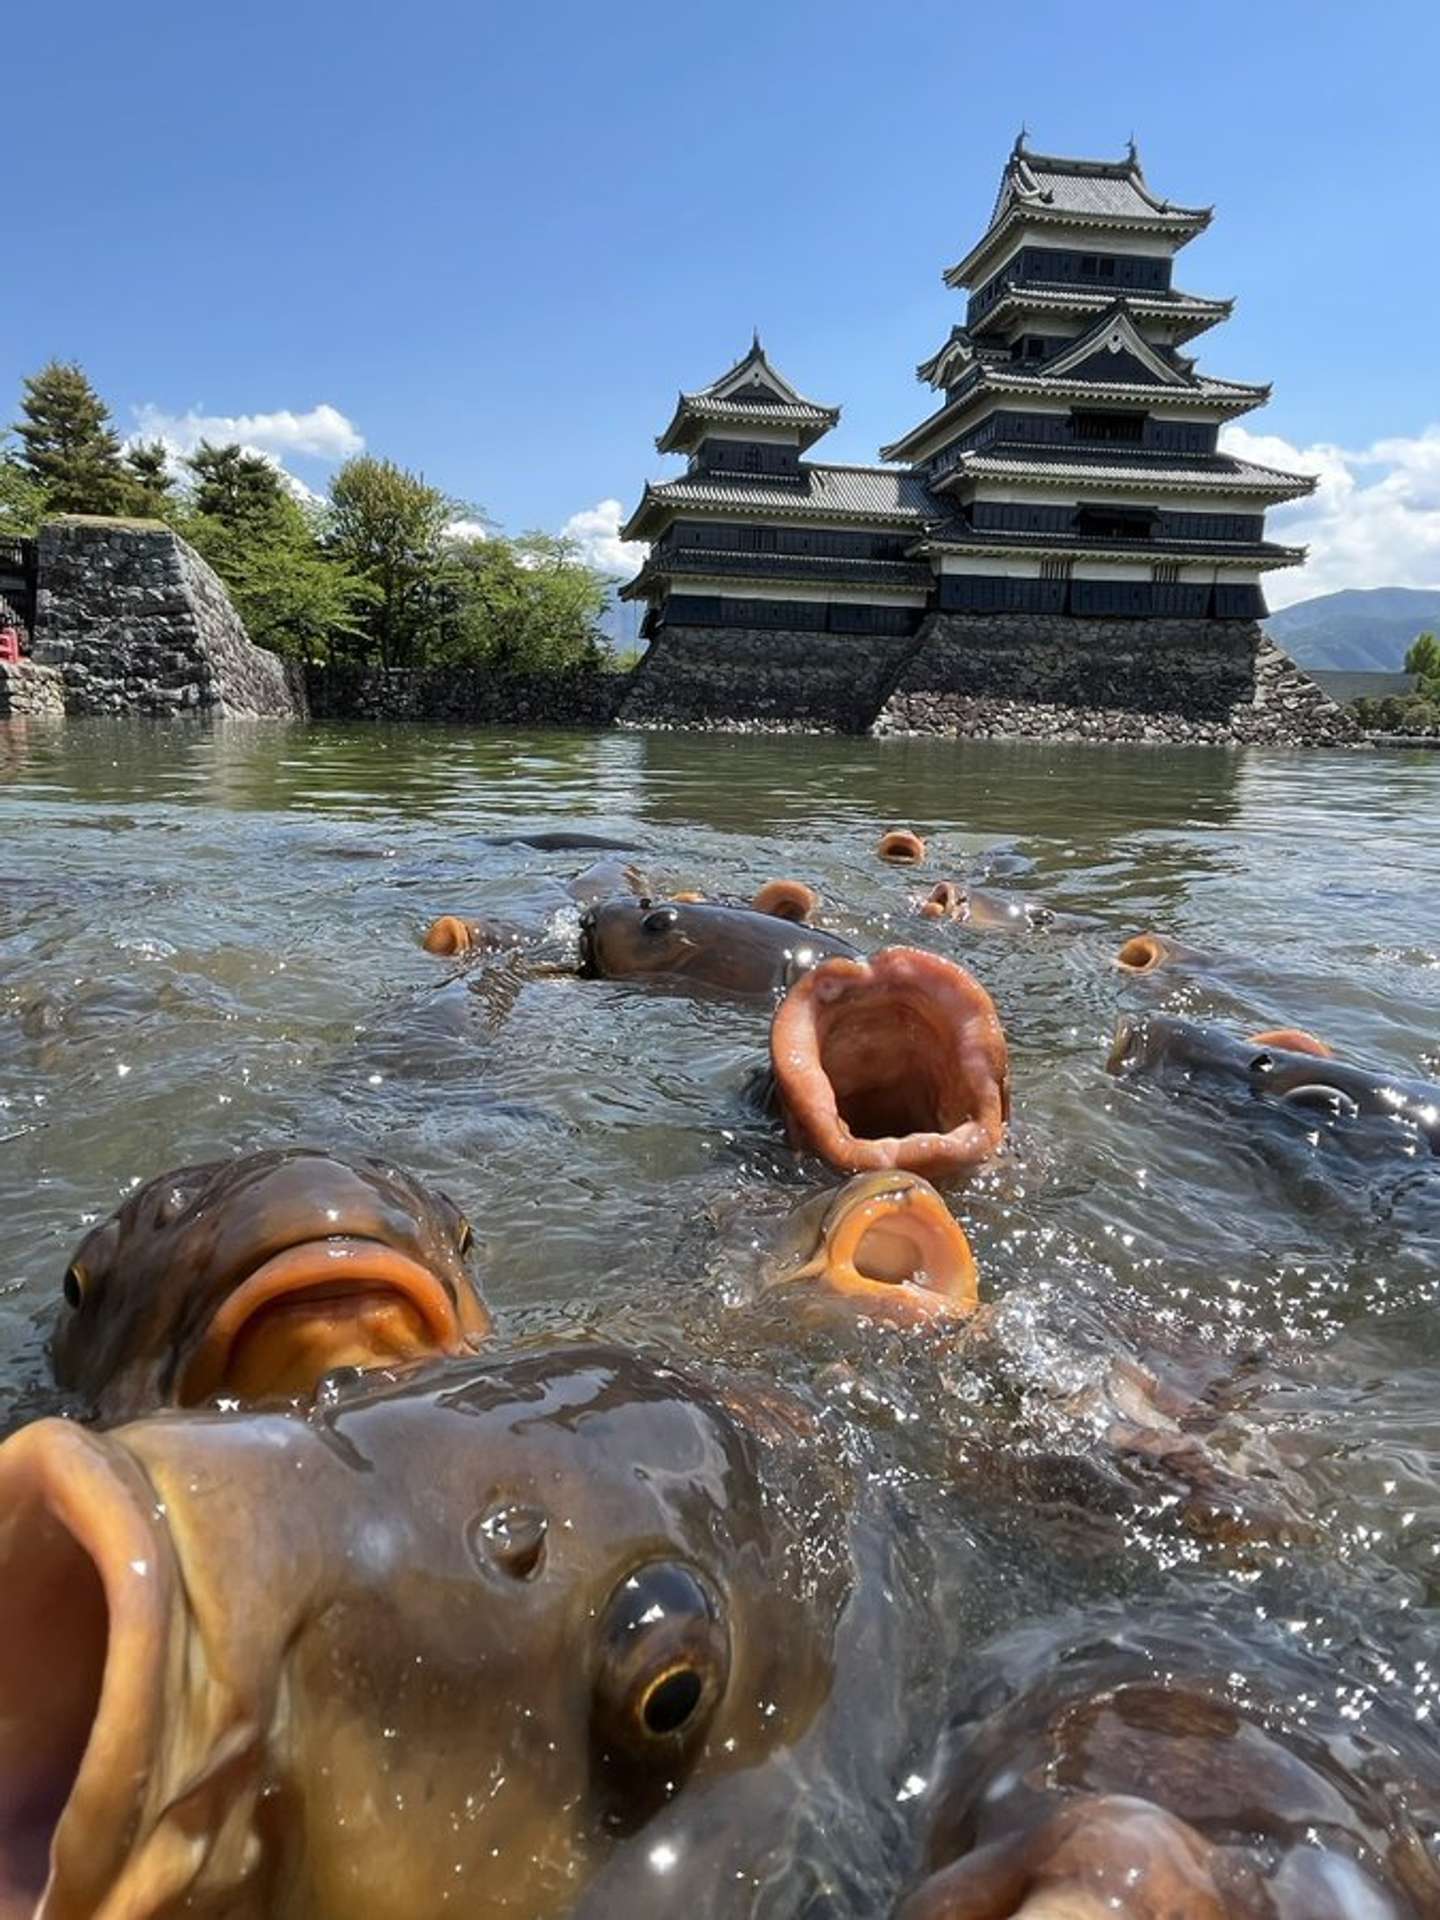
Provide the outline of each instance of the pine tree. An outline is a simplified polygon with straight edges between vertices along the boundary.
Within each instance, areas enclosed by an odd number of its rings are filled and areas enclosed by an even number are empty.
[[[126,448],[124,456],[133,510],[138,514],[160,517],[172,488],[168,451],[162,440],[155,441],[135,443]]]
[[[17,424],[24,465],[44,490],[50,512],[112,514],[123,511],[126,501],[126,483],[117,440],[107,409],[78,364],[52,361],[38,373],[25,379],[22,400],[22,418]]]
[[[257,522],[271,517],[285,496],[279,472],[271,463],[233,443],[217,446],[203,440],[185,463],[195,482],[193,505],[197,513],[232,523],[242,521]]]

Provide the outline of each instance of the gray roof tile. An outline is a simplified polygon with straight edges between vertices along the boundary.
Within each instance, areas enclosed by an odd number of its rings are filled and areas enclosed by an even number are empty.
[[[1313,477],[1291,473],[1225,454],[1188,456],[1160,453],[1147,457],[1134,448],[1110,455],[1088,448],[1036,450],[1004,445],[963,453],[957,465],[967,476],[1004,479],[1027,478],[1096,483],[1153,485],[1166,489],[1193,485],[1208,490],[1259,488],[1265,491],[1293,490],[1297,495],[1314,489]]]
[[[938,510],[919,475],[901,468],[855,467],[814,463],[806,466],[799,481],[789,482],[769,476],[722,476],[712,473],[688,474],[647,486],[646,501],[681,508],[688,506],[796,511],[801,514],[860,515],[911,523],[935,516]]]

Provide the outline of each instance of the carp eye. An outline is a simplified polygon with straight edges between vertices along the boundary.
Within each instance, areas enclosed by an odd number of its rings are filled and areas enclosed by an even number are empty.
[[[63,1294],[67,1305],[73,1310],[79,1310],[84,1301],[86,1290],[86,1282],[83,1270],[77,1263],[72,1263],[66,1270],[63,1280]]]
[[[648,934],[657,934],[669,931],[678,924],[679,914],[676,908],[671,906],[656,908],[647,913],[642,920],[642,931]]]
[[[636,1570],[618,1586],[603,1614],[594,1707],[595,1729],[605,1746],[633,1759],[667,1758],[698,1737],[712,1717],[729,1677],[730,1641],[719,1600],[693,1569],[672,1562],[657,1562]]]

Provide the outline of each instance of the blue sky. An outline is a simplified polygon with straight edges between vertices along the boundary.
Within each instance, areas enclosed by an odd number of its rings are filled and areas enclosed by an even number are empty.
[[[820,455],[862,461],[925,411],[913,369],[960,312],[938,275],[983,229],[1001,164],[1022,119],[1037,150],[1117,155],[1133,128],[1153,186],[1180,201],[1216,204],[1215,225],[1186,252],[1178,280],[1195,291],[1238,295],[1236,318],[1197,347],[1206,368],[1276,382],[1272,406],[1244,424],[1277,459],[1284,443],[1323,475],[1319,500],[1291,513],[1292,532],[1315,542],[1315,566],[1274,599],[1344,584],[1440,584],[1440,164],[1433,136],[1440,8],[1402,0],[1375,7],[1273,0],[1150,9],[805,0],[509,6],[422,0],[407,8],[330,0],[121,8],[82,0],[64,9],[31,10],[10,43],[24,79],[7,146],[0,418],[12,415],[20,376],[52,355],[82,360],[127,432],[149,423],[182,443],[203,421],[228,422],[319,488],[335,459],[362,442],[482,506],[508,529],[577,523],[603,558],[615,513],[663,463],[652,447],[680,385],[701,385],[737,357],[757,323],[777,363],[804,390],[846,410]]]

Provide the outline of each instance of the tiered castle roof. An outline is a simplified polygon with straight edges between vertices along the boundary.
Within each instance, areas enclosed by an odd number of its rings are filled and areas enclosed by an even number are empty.
[[[692,451],[717,425],[727,429],[797,427],[799,446],[807,447],[838,423],[842,410],[813,401],[800,394],[770,363],[756,331],[750,351],[715,381],[695,393],[680,392],[673,418],[655,443],[661,453]]]

